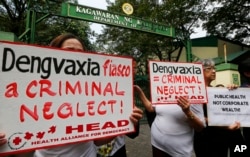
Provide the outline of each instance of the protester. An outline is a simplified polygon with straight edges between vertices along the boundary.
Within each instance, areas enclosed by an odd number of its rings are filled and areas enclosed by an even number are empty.
[[[191,105],[186,97],[179,97],[178,104],[158,105],[153,106],[147,98],[139,86],[135,86],[134,88],[136,92],[137,92],[147,111],[156,113],[156,116],[151,127],[151,140],[153,157],[191,157],[193,154],[193,130],[201,130],[204,128],[205,124],[204,116],[203,112],[202,105]]]
[[[72,144],[67,144],[51,148],[45,149],[41,149],[35,150],[34,157],[49,157],[53,156],[54,157],[58,156],[63,157],[96,157],[96,149],[95,144],[100,145],[106,143],[114,138],[115,137],[108,137],[110,138],[105,138],[98,140],[94,141],[80,142]],[[60,35],[51,41],[50,47],[54,47],[64,49],[79,51],[84,51],[84,45],[80,38],[77,37],[72,34],[68,33]],[[142,110],[136,107],[134,107],[133,112],[130,117],[130,120],[136,125],[142,117]],[[2,142],[3,140],[4,142],[4,134],[1,134],[0,138]]]
[[[240,124],[239,122],[235,122],[235,123],[229,126],[225,127],[212,126],[208,126],[201,131],[199,132],[195,132],[194,137],[194,148],[196,156],[197,157],[228,157],[228,151],[230,147],[230,156],[241,157],[239,156],[243,154],[238,154],[234,153],[232,149],[234,149],[236,144],[242,144],[243,140],[240,131]],[[205,85],[208,87],[212,87],[211,83],[216,77],[216,73],[215,64],[213,60],[211,59],[205,59],[199,61],[203,66],[204,77],[205,81]],[[207,111],[206,104],[204,104],[203,107],[204,111],[204,115],[207,123]],[[237,86],[233,85],[231,85],[227,88],[232,89],[237,88]]]
[[[89,156],[93,157],[96,156],[96,152],[94,144],[94,141],[89,141],[87,142],[83,142],[72,144],[68,144],[58,147],[51,148],[47,149],[40,149],[35,151],[35,157],[42,157],[54,155],[61,156]],[[72,34],[63,34],[61,35],[52,40],[50,46],[53,47],[64,49],[80,51],[84,51],[84,45],[80,39]]]
[[[238,70],[240,74],[241,82],[241,87],[250,88],[250,63],[240,63],[238,66]],[[250,127],[243,127],[243,134],[245,142],[245,143],[247,147],[245,154],[246,157],[250,157]]]

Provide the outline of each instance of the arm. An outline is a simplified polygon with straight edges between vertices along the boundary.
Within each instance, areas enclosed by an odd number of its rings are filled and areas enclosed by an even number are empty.
[[[130,116],[130,120],[134,123],[132,124],[137,125],[139,124],[139,120],[141,119],[143,115],[143,111],[137,107],[135,105],[132,113]]]
[[[142,103],[148,112],[155,112],[155,111],[150,101],[149,101],[140,87],[136,85],[134,85],[134,90],[138,93],[139,97],[142,102]]]
[[[183,97],[179,97],[178,101],[177,99],[178,104],[182,109],[182,110],[187,117],[188,121],[191,127],[192,126],[196,131],[200,131],[204,128],[204,124],[190,109],[190,104],[187,98]]]
[[[129,133],[125,135],[132,139],[136,138],[139,134],[140,130],[140,124],[136,125],[135,126],[135,132]]]
[[[134,110],[130,118],[131,120],[134,119],[133,121],[135,129],[135,132],[130,133],[126,134],[127,136],[133,139],[139,135],[140,126],[139,121],[142,117],[143,115],[143,111],[135,106]]]
[[[233,131],[239,129],[240,129],[240,122],[237,122],[236,120],[236,122],[226,127],[225,128],[225,129]]]
[[[233,90],[238,88],[238,85],[232,84],[231,84],[227,86],[228,91],[229,90]]]
[[[5,134],[4,133],[0,133],[0,146],[5,145],[3,144],[7,143],[7,139],[5,138]]]

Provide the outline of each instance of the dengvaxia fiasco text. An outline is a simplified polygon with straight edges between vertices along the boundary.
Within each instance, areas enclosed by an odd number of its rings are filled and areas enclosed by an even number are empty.
[[[112,63],[111,59],[106,59],[102,66],[96,61],[94,61],[90,58],[84,61],[80,60],[66,59],[61,59],[49,57],[31,56],[25,55],[17,56],[15,52],[10,48],[4,48],[3,53],[2,72],[8,72],[16,70],[21,73],[35,73],[39,74],[41,73],[40,77],[43,79],[48,79],[53,71],[56,74],[60,74],[62,73],[68,75],[99,76],[101,75],[101,67],[104,72],[104,76],[115,77],[129,77],[132,72],[132,67],[129,65],[124,65],[120,63]]]

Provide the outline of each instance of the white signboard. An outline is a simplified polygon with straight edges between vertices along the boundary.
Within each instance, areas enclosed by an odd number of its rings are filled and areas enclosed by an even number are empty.
[[[189,63],[166,62],[156,61],[150,61],[149,64],[150,75],[151,91],[151,98],[152,104],[176,104],[179,96],[187,96],[190,101],[190,103],[199,104],[207,102],[206,87],[205,87],[203,71],[201,64]]]
[[[5,145],[0,147],[0,156],[5,155],[11,152],[17,153],[23,151],[42,147],[88,140],[109,136],[123,134],[134,131],[134,127],[129,118],[132,112],[133,106],[133,81],[132,58],[120,57],[89,53],[75,52],[64,50],[46,48],[10,43],[0,42],[0,80],[1,84],[0,93],[0,132],[6,133],[8,141]]]
[[[229,90],[226,88],[212,87],[208,87],[208,100],[209,100],[207,105],[208,121],[208,125],[211,126],[227,126],[232,124],[236,122],[236,121],[240,122],[241,126],[244,127],[250,127],[250,88],[240,88],[233,90]]]

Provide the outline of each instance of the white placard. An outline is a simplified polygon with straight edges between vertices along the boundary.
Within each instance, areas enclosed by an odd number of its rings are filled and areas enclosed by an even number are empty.
[[[0,80],[1,84],[0,93],[0,131],[5,133],[8,140],[7,144],[0,147],[0,156],[5,155],[11,152],[20,152],[33,149],[62,144],[95,139],[103,137],[123,134],[134,131],[134,127],[129,118],[132,112],[133,106],[133,81],[132,58],[104,55],[92,53],[86,53],[32,46],[13,43],[0,42]]]
[[[208,125],[211,126],[227,126],[232,124],[236,122],[236,121],[240,122],[242,127],[250,127],[250,88],[240,88],[233,90],[228,90],[227,88],[219,87],[209,87],[207,88],[208,92],[208,100],[209,100],[207,105],[208,121]]]
[[[152,104],[176,104],[179,96],[185,96],[189,99],[190,103],[199,104],[207,102],[206,87],[205,87],[203,71],[201,64],[191,63],[164,62],[160,61],[150,61],[149,64],[150,77],[151,91],[151,98]]]

